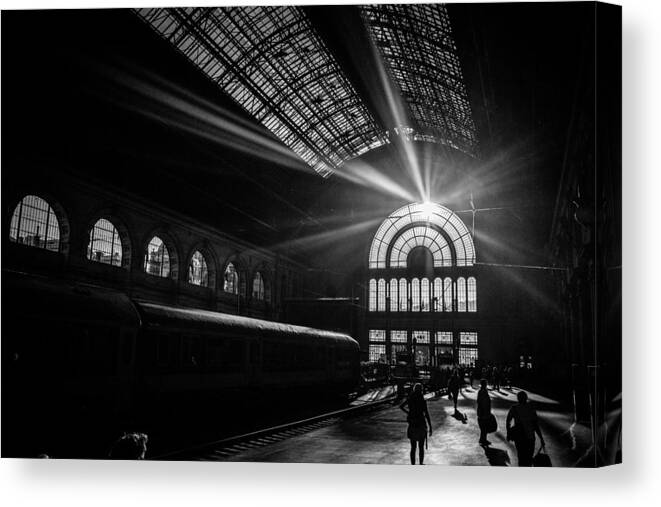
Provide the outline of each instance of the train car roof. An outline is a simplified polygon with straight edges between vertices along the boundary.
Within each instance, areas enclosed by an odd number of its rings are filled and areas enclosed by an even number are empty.
[[[104,324],[137,327],[140,323],[140,316],[128,296],[118,291],[87,284],[68,282],[52,278],[18,272],[2,270],[2,281],[3,317],[13,316],[28,319],[34,318],[50,320]]]
[[[141,314],[143,325],[150,327],[173,327],[179,329],[194,329],[208,331],[216,331],[233,332],[242,335],[252,332],[258,332],[264,335],[272,334],[316,338],[358,346],[357,342],[350,336],[342,333],[246,317],[198,309],[174,307],[141,301],[135,303]]]

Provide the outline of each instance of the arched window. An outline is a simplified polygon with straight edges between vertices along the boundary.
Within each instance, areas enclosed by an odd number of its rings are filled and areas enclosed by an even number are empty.
[[[473,277],[469,277],[467,281],[468,293],[468,312],[477,312],[477,307],[476,300],[477,302],[476,283],[476,279]]]
[[[418,278],[413,278],[411,284],[411,296],[412,306],[411,310],[415,312],[420,311],[420,282]]]
[[[396,278],[392,278],[389,285],[390,287],[390,312],[398,312],[398,282]]]
[[[457,312],[466,312],[467,307],[466,288],[466,280],[462,277],[457,278]]]
[[[377,302],[377,311],[382,312],[386,310],[386,284],[385,279],[379,279],[378,283]]]
[[[188,268],[188,282],[192,284],[204,287],[208,287],[208,270],[206,261],[203,255],[198,251],[196,251],[191,258]]]
[[[87,253],[87,258],[93,261],[108,264],[115,266],[121,266],[122,260],[122,244],[117,230],[111,221],[102,218],[95,223],[90,232]]]
[[[423,278],[421,282],[421,309],[424,313],[430,311],[430,297],[429,292],[430,286],[428,278]]]
[[[452,290],[452,281],[450,277],[446,277],[444,280],[443,295],[443,304],[445,312],[453,312],[452,303],[453,299]]]
[[[368,309],[372,312],[377,310],[377,283],[375,279],[371,279],[369,282],[369,305]]]
[[[433,285],[434,297],[433,295],[434,302],[433,311],[443,312],[443,283],[441,278],[437,277],[434,281]]]
[[[145,255],[144,268],[146,273],[156,276],[163,277],[168,277],[170,274],[170,255],[167,247],[163,241],[158,236],[154,236],[148,244]]]
[[[238,294],[239,286],[239,277],[234,265],[232,262],[229,262],[224,272],[223,279],[223,291],[234,294]]]
[[[264,300],[264,281],[262,275],[258,270],[255,274],[253,279],[252,292],[252,298],[260,301]]]
[[[404,312],[408,311],[408,299],[407,284],[407,280],[402,277],[399,281],[399,291],[398,295],[399,307],[399,311]]]
[[[17,205],[11,219],[9,235],[11,241],[21,244],[56,252],[60,251],[60,224],[51,206],[43,199],[35,195],[27,195]]]
[[[405,268],[408,255],[415,247],[425,246],[432,254],[434,267],[457,266],[473,266],[475,258],[475,251],[472,237],[468,228],[454,212],[436,203],[415,203],[404,206],[395,211],[381,224],[374,237],[369,251],[369,268]]]

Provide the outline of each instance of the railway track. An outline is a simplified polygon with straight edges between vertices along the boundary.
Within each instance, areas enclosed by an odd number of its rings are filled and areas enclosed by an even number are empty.
[[[151,460],[194,461],[222,461],[241,452],[275,443],[333,424],[340,421],[391,405],[396,399],[396,394],[376,401],[372,401],[308,418],[224,439],[172,451],[147,458]]]

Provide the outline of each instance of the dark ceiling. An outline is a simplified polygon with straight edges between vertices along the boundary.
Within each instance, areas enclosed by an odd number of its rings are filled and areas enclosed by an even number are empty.
[[[206,137],[170,121],[152,98],[126,86],[125,76],[140,75],[145,81],[164,82],[223,110],[221,116],[251,124],[255,139],[271,136],[132,12],[124,10],[2,12],[2,186],[9,189],[25,164],[74,173],[157,203],[262,246],[287,245],[284,251],[329,267],[358,268],[364,260],[364,252],[379,219],[406,202],[404,198],[333,176],[323,180],[301,161],[267,159],[251,144],[250,135],[237,138],[225,131]],[[590,3],[552,4],[452,4],[448,7],[480,142],[481,156],[477,161],[438,145],[416,143],[413,150],[431,172],[434,199],[454,210],[468,210],[472,191],[476,208],[507,208],[476,213],[478,260],[526,263],[543,262],[573,103],[583,55],[590,50]],[[365,102],[374,110],[383,111],[383,91],[371,78],[369,54],[363,50],[365,37],[354,7],[307,7],[306,12]],[[396,145],[368,152],[361,160],[411,193],[415,192]],[[505,238],[503,245],[480,237]],[[471,214],[460,214],[470,225]]]

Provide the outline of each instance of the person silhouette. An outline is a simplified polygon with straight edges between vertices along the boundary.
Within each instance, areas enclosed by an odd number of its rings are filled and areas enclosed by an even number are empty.
[[[458,412],[457,407],[458,399],[458,395],[460,390],[461,384],[461,380],[458,373],[458,369],[454,369],[453,373],[448,382],[448,390],[453,399],[455,415]]]
[[[413,466],[415,464],[416,446],[419,451],[419,462],[422,466],[424,462],[424,447],[427,437],[427,424],[429,428],[429,436],[432,436],[432,427],[426,401],[422,393],[422,385],[416,382],[411,393],[408,397],[399,407],[407,414],[407,420],[408,424],[407,433],[411,445],[410,454],[410,461]]]
[[[528,400],[528,394],[524,391],[518,391],[517,398],[519,403],[512,406],[509,411],[506,419],[507,439],[514,442],[517,450],[518,466],[522,467],[524,466],[529,467],[533,465],[533,457],[535,445],[535,433],[539,436],[542,447],[545,447],[545,442],[538,424],[537,413]],[[512,421],[514,421],[514,427],[510,426]]]
[[[491,413],[491,406],[490,397],[488,391],[487,382],[486,378],[479,381],[481,386],[478,392],[477,399],[477,413],[478,423],[480,430],[480,436],[479,443],[482,445],[490,445],[490,443],[487,439],[487,426]]]

